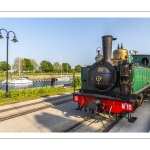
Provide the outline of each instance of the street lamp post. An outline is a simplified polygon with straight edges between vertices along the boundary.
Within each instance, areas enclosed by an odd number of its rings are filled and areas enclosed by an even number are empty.
[[[13,31],[7,31],[7,30],[2,28],[1,30],[0,28],[0,39],[4,38],[3,37],[1,33],[2,30],[6,31],[7,37],[6,35],[7,40],[7,44],[6,57],[6,95],[8,92],[8,45],[9,37],[9,33],[12,32],[14,35],[13,39],[11,41],[15,43],[15,42],[19,42],[18,41],[16,38],[16,36],[14,32]]]

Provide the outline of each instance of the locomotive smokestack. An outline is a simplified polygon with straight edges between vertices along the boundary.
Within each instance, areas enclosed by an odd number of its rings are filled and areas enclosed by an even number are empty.
[[[103,60],[107,62],[111,62],[112,47],[112,41],[117,39],[118,38],[113,38],[113,36],[109,35],[105,35],[107,36],[103,36],[102,39],[103,54]]]

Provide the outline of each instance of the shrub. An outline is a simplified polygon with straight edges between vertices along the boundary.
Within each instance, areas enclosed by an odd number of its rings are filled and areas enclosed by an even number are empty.
[[[81,78],[79,77],[75,77],[72,82],[75,87],[80,87],[81,85]]]
[[[5,91],[0,90],[0,99],[4,98],[5,97],[4,92]]]

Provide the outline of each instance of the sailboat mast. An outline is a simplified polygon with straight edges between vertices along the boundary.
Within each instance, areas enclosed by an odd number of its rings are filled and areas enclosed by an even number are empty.
[[[61,57],[61,63],[60,61],[61,65],[61,77],[62,75],[62,54]]]
[[[67,64],[67,77],[68,75],[68,62]]]
[[[21,54],[20,52],[19,63],[19,78],[20,76],[20,62]]]

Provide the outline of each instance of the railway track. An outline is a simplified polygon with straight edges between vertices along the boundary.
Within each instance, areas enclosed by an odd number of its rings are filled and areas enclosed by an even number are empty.
[[[113,116],[109,114],[102,115],[104,114],[102,113],[101,113],[97,115],[93,115],[89,117],[86,119],[84,119],[80,122],[67,129],[64,131],[62,132],[85,132],[86,130],[84,131],[80,128],[84,128],[82,127],[86,128],[86,125],[89,127],[87,124],[87,122],[93,119],[95,119],[95,121],[94,121],[90,121],[94,123],[96,121],[99,122],[99,119],[103,125],[97,130],[93,131],[96,132],[108,132],[120,121],[124,118],[126,118],[128,122],[134,123],[134,121],[132,120],[136,119],[134,120],[138,119],[136,117],[132,117],[130,116],[131,118],[129,119],[129,114],[125,112],[123,113],[121,114],[123,115],[119,115],[116,117],[117,116]],[[134,111],[137,112],[137,111],[139,108]],[[104,124],[103,121],[106,121]],[[102,118],[103,118],[105,119],[101,119]],[[110,119],[109,117],[110,115]],[[105,115],[105,118],[104,117]]]
[[[40,101],[31,103],[18,106],[14,107],[1,110],[0,111],[0,122],[10,119],[24,115],[38,111],[52,107],[62,104],[69,102],[72,100],[71,97],[73,95],[68,94],[70,95],[65,95],[60,97],[50,98]]]
[[[96,114],[92,115],[86,119],[83,119],[83,120],[79,122],[67,129],[62,132],[68,132],[75,131],[73,130],[82,125],[87,121],[95,116],[95,115]]]
[[[67,94],[60,97],[54,97],[30,103],[24,104],[25,105],[16,106],[12,108],[8,108],[6,109],[0,110],[0,122],[14,118],[28,114],[38,111],[42,110],[62,104],[73,101],[72,100],[72,96],[71,94]],[[96,122],[102,123],[101,124],[102,126],[94,132],[107,132],[120,120],[118,119],[116,120],[114,116],[111,116],[109,119],[109,115],[105,114],[104,116],[101,112],[100,115],[97,115],[93,114],[90,116],[85,118],[85,116],[82,121],[79,122],[65,130],[60,132],[82,132],[82,128],[85,128],[88,123],[93,124]],[[84,132],[86,132],[86,129],[84,129],[83,133]],[[90,132],[92,132],[91,130]]]
[[[17,106],[10,108],[0,110],[0,113],[8,111],[17,109],[25,107],[34,105],[39,104],[45,102],[53,102],[53,101],[58,99],[63,98],[70,96],[71,95],[65,95],[61,97],[52,97],[51,99],[51,97],[45,100],[40,101],[31,103],[18,106]]]
[[[90,124],[95,123],[101,122],[101,126],[98,127],[100,128],[92,132],[109,132],[109,130],[117,124],[122,118],[122,117],[115,118],[117,117],[113,116],[112,115],[109,119],[109,115],[105,114],[106,115],[101,114],[97,115],[94,114],[90,116],[91,117],[86,118],[72,126],[62,132],[82,132],[86,131],[86,125],[89,128],[88,122],[90,122]],[[83,128],[85,129],[82,129]]]
[[[109,132],[111,128],[112,129],[122,118],[123,117],[120,117],[115,120],[105,128],[100,131],[102,132]]]

